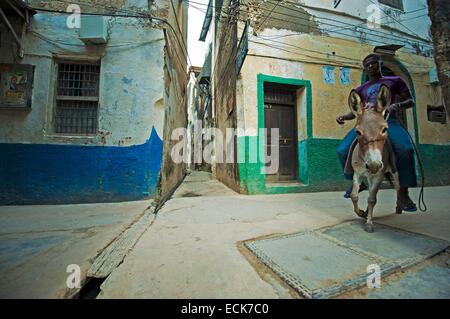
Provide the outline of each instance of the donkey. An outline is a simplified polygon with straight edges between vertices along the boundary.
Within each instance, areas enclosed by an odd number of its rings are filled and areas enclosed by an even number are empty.
[[[400,188],[398,176],[397,172],[394,173],[392,168],[388,159],[388,148],[384,147],[388,136],[387,128],[388,124],[384,117],[385,113],[390,101],[390,92],[387,86],[381,85],[377,97],[376,105],[362,105],[361,98],[355,90],[351,91],[348,101],[350,109],[356,117],[356,124],[355,129],[357,136],[357,142],[351,155],[351,165],[354,171],[353,180],[353,185],[351,196],[355,212],[358,216],[367,219],[365,230],[371,234],[373,231],[373,210],[377,200],[376,196],[386,173],[390,173],[392,177],[392,182],[397,193],[397,197]],[[365,176],[367,178],[369,189],[368,206],[366,211],[361,210],[358,206],[358,196],[360,184]]]

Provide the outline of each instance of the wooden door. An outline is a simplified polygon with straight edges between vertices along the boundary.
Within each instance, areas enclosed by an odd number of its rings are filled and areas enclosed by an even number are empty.
[[[272,128],[279,128],[279,168],[278,172],[274,174],[266,175],[267,181],[271,182],[290,181],[295,181],[298,174],[297,145],[296,119],[295,104],[295,91],[286,91],[278,89],[269,89],[265,91],[265,128],[267,128],[266,153],[268,155],[272,154],[271,133]]]

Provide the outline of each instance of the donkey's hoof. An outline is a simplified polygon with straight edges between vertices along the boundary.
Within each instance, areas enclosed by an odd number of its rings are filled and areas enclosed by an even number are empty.
[[[366,224],[365,229],[365,231],[369,233],[373,233],[374,231],[373,225],[370,224]]]
[[[367,219],[368,213],[368,211],[364,211],[360,209],[359,209],[357,213],[356,214],[360,217],[364,219]]]
[[[402,207],[401,207],[398,205],[397,204],[395,211],[396,214],[402,214],[403,210]]]

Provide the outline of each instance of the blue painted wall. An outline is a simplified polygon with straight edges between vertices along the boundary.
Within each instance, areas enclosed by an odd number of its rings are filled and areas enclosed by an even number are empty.
[[[153,127],[150,138],[144,144],[125,147],[37,144],[22,144],[0,143],[0,204],[31,204],[97,202],[106,202],[144,199],[155,193],[157,189],[162,156],[162,141]]]

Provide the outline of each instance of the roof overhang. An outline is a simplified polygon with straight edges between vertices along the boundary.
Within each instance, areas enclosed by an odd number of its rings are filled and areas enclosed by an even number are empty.
[[[19,57],[23,57],[22,42],[22,37],[24,28],[29,25],[30,21],[30,16],[36,14],[36,11],[27,5],[24,1],[18,0],[2,0],[0,3],[0,21],[7,26],[19,48]],[[22,31],[17,32],[9,20],[14,17],[19,17],[22,21],[21,25]]]
[[[207,10],[203,24],[199,41],[205,41],[206,37],[208,33],[209,29],[213,16],[213,9],[212,0],[210,0],[208,4],[208,6]]]
[[[206,55],[205,60],[200,73],[198,77],[198,80],[200,84],[206,84],[210,83],[211,73],[211,61],[211,44],[208,48],[207,54]]]
[[[373,51],[375,53],[393,55],[395,55],[395,52],[399,49],[403,47],[405,45],[396,45],[392,44],[390,45],[376,46]]]
[[[4,13],[12,14],[16,14],[22,17],[23,18],[25,18],[25,11],[27,11],[29,15],[33,15],[37,13],[36,11],[31,8],[28,4],[23,1],[19,0],[4,0],[0,1],[0,9],[2,9]]]

